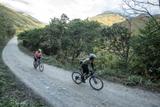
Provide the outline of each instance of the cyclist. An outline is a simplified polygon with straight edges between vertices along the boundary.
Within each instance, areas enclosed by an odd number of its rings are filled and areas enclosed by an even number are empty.
[[[81,61],[81,65],[83,73],[82,78],[82,82],[86,83],[85,82],[84,76],[89,74],[89,72],[94,70],[94,60],[96,57],[96,55],[91,53],[92,54],[89,54],[88,58],[84,59],[86,60]]]
[[[34,60],[36,63],[37,59],[41,59],[42,57],[42,51],[43,50],[39,49],[34,53]]]

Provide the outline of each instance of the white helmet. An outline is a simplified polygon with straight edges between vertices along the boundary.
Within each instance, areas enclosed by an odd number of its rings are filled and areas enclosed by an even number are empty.
[[[92,53],[90,54],[89,55],[89,59],[95,59],[96,57],[96,55]]]
[[[37,50],[40,52],[42,52],[42,50],[40,49]]]

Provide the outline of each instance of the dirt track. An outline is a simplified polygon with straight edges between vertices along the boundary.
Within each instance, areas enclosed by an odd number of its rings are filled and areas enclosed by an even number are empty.
[[[44,72],[40,72],[34,69],[32,65],[32,63],[33,59],[20,51],[18,48],[17,43],[17,39],[15,36],[14,38],[10,40],[3,51],[3,52],[2,56],[5,63],[17,77],[29,87],[31,88],[38,94],[44,98],[52,105],[55,107],[160,107],[160,94],[156,93],[153,93],[146,91],[138,89],[134,89],[130,88],[117,84],[105,81],[104,84],[104,88],[100,91],[96,91],[91,88],[88,83],[79,85],[74,84],[71,78],[71,72],[66,71],[62,69],[52,66],[46,65],[45,63],[45,70]]]

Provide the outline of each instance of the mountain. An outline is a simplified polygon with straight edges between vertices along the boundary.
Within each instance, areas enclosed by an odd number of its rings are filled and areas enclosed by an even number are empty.
[[[139,33],[139,29],[143,29],[144,28],[146,24],[145,23],[149,21],[149,17],[148,16],[144,14],[140,14],[139,16],[133,17],[130,19],[131,23],[131,29],[134,34],[138,34]],[[122,26],[129,27],[129,25],[127,21],[125,19],[125,21],[120,23]],[[158,20],[160,20],[160,15],[154,15],[154,17]]]
[[[9,23],[13,25],[17,32],[23,31],[26,30],[35,28],[39,27],[43,27],[45,25],[39,21],[31,16],[25,14],[21,12],[17,12],[11,9],[0,4],[0,17],[8,18],[7,19],[7,23]]]
[[[101,14],[97,15],[93,17],[90,17],[89,20],[97,21],[105,25],[110,26],[111,26],[115,23],[119,23],[125,21],[125,18],[119,14],[117,13],[106,11],[108,12],[105,12]]]
[[[93,17],[90,17],[89,20],[97,21],[103,24],[108,26],[112,26],[113,24],[117,23],[123,26],[128,27],[129,27],[129,25],[127,21],[123,16],[118,13],[112,12],[106,11],[108,12],[105,12],[101,14],[97,15]],[[140,14],[140,15],[133,17],[129,19],[131,22],[132,27],[131,25],[132,32],[135,34],[138,34],[139,33],[139,29],[141,29],[145,27],[145,24],[148,20],[149,22],[149,17],[145,14]],[[160,20],[160,15],[154,15],[155,18]]]

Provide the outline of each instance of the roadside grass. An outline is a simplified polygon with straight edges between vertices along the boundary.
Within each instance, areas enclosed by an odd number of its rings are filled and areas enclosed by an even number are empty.
[[[136,87],[147,90],[151,91],[155,91],[160,92],[160,81],[153,81],[148,78],[142,77],[144,76],[137,75],[126,73],[122,72],[124,71],[116,70],[118,71],[114,70],[106,69],[102,71],[99,74],[101,77],[107,80],[118,83],[125,85],[125,86]]]
[[[45,101],[41,99],[38,95],[34,94],[31,89],[25,87],[25,85],[18,80],[11,72],[7,66],[3,63],[2,57],[1,56],[0,58],[0,107],[49,107]],[[0,42],[0,55],[2,56],[2,51],[4,47],[6,42],[5,43],[1,41]]]
[[[121,70],[114,70],[106,68],[104,70],[98,71],[97,72],[98,76],[99,76],[106,80],[122,84],[126,86],[135,87],[136,87],[147,90],[151,91],[155,91],[160,92],[160,81],[156,81],[156,82],[149,79],[141,76],[139,75],[138,75],[127,73]],[[73,64],[75,65],[65,62],[67,63],[62,63],[56,60],[56,56],[43,56],[43,62],[48,64],[50,65],[54,65],[54,66],[62,68],[67,70],[72,71],[78,70],[79,66],[78,67],[78,63]],[[28,49],[21,44],[18,44],[18,46],[22,52],[26,53],[28,55],[33,57],[33,53]]]

